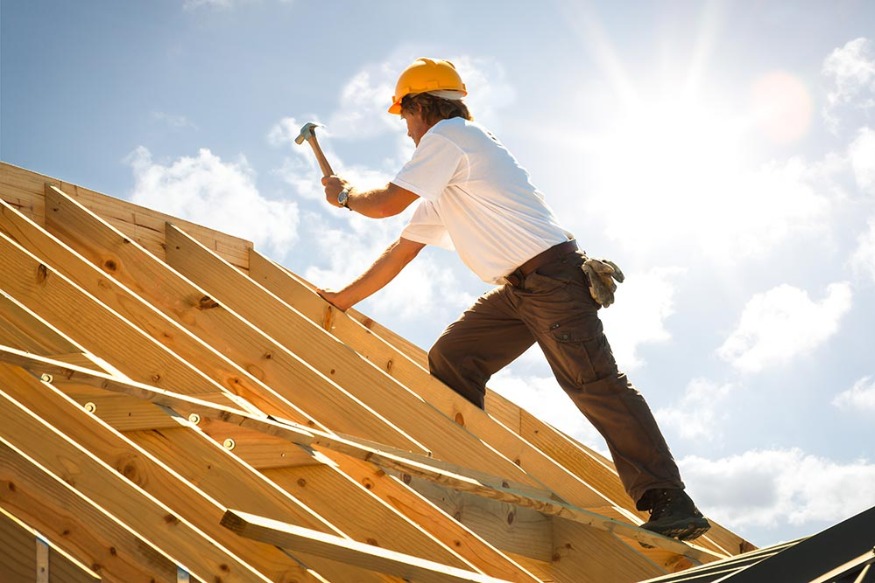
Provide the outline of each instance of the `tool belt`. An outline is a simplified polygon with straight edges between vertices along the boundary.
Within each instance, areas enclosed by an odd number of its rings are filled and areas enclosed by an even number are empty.
[[[572,239],[556,245],[531,258],[505,277],[506,283],[514,287],[518,287],[522,284],[526,277],[541,267],[568,254],[575,252],[578,248],[576,241]]]

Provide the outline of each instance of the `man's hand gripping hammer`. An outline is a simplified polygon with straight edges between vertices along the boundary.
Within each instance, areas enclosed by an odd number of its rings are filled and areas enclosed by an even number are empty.
[[[315,131],[315,127],[325,127],[320,124],[308,122],[301,129],[299,135],[295,138],[295,142],[300,146],[305,139],[312,148],[316,156],[319,165],[324,177],[335,175],[330,165],[320,147],[316,138]]]

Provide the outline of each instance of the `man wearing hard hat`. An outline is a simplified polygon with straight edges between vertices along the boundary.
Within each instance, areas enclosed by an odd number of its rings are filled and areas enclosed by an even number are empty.
[[[369,217],[381,218],[398,214],[418,199],[414,215],[397,240],[360,276],[340,291],[318,290],[325,299],[343,311],[384,287],[428,244],[456,250],[463,262],[483,280],[496,285],[444,331],[429,352],[430,373],[467,399],[483,409],[486,383],[491,376],[538,342],[561,386],[607,442],[621,481],[639,510],[651,511],[644,528],[686,541],[702,535],[710,526],[686,493],[676,464],[647,403],[617,366],[596,312],[613,301],[614,279],[622,282],[622,274],[613,263],[588,258],[559,223],[526,172],[504,146],[483,127],[474,122],[463,100],[467,90],[452,62],[421,57],[399,76],[389,113],[401,115],[416,146],[415,154],[390,183],[380,189],[360,190],[336,175],[322,178],[328,203]]]

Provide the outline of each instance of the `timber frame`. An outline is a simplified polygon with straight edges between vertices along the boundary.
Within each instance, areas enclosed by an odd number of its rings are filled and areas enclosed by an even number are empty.
[[[311,284],[254,250],[252,243],[71,184],[0,162],[0,541],[0,561],[17,581],[49,581],[498,582],[631,582],[658,577],[733,556],[754,547],[719,525],[690,545],[639,529],[644,517],[625,495],[610,461],[490,390],[483,412],[428,375],[424,351],[354,310],[339,313],[314,293]]]

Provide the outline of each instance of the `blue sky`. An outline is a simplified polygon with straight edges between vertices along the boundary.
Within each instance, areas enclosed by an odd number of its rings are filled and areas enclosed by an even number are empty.
[[[387,183],[414,148],[399,119],[385,113],[399,71],[420,55],[454,60],[468,85],[470,110],[512,150],[561,219],[591,255],[612,258],[628,275],[604,321],[617,358],[654,409],[696,501],[705,512],[761,546],[813,533],[875,504],[875,37],[875,8],[865,0],[808,1],[445,1],[432,3],[280,0],[2,0],[0,7],[0,157],[4,161],[246,237],[264,252],[320,286],[339,286],[355,276],[399,233],[409,215],[376,222],[325,205],[311,151],[292,142],[303,122],[318,121],[326,126],[318,135],[336,172],[363,186]],[[358,308],[426,348],[486,288],[449,252],[428,248],[394,283]],[[558,389],[542,357],[532,350],[492,380],[490,386],[599,450],[605,445]]]

